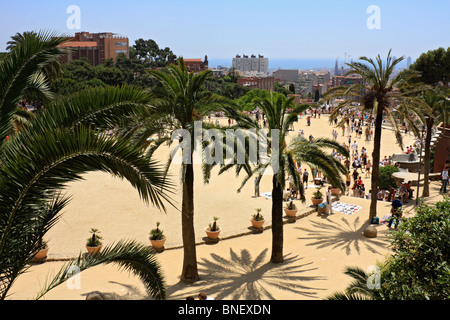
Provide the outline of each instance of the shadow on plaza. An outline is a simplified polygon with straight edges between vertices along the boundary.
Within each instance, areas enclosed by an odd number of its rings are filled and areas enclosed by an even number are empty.
[[[385,236],[391,231],[387,229],[383,230],[380,225],[375,225],[378,230],[377,237],[373,238],[367,238],[362,234],[367,225],[366,219],[358,217],[352,222],[348,221],[344,216],[340,219],[334,220],[324,218],[322,221],[312,221],[312,228],[298,227],[296,229],[301,230],[306,236],[297,238],[306,241],[306,246],[315,246],[320,249],[330,247],[334,250],[339,249],[344,250],[347,255],[354,253],[360,254],[363,247],[371,252],[379,254],[385,251],[390,244],[389,240]]]
[[[230,248],[230,257],[223,257],[212,253],[209,259],[204,258],[198,262],[200,281],[190,285],[179,283],[167,289],[167,295],[169,299],[185,299],[188,295],[196,298],[199,292],[203,291],[218,300],[271,300],[276,298],[272,294],[274,288],[279,290],[290,291],[295,299],[310,298],[317,298],[317,292],[325,289],[308,286],[309,281],[325,280],[325,277],[308,275],[318,268],[311,267],[312,262],[302,263],[302,258],[289,254],[285,255],[284,263],[276,264],[269,262],[268,249],[264,249],[258,256],[252,257],[249,251],[244,249],[238,254]]]

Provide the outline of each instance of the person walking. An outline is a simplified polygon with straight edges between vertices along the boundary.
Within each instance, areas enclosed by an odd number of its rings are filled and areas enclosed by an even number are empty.
[[[331,187],[332,186],[328,186],[328,188],[326,192],[326,200],[327,204],[326,206],[326,210],[328,214],[328,215],[333,214],[332,207]]]
[[[449,178],[448,169],[449,168],[445,167],[444,168],[441,174],[441,179],[442,183],[441,185],[440,192],[445,193],[447,193],[447,186]]]
[[[306,189],[308,188],[308,173],[305,167],[303,174],[302,179],[303,184],[306,184],[305,190]]]
[[[260,196],[259,185],[259,181],[258,177],[255,177],[254,184],[255,182],[255,197],[259,197]]]

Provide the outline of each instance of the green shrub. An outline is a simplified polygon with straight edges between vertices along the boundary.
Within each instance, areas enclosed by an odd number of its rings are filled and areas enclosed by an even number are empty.
[[[394,187],[395,189],[396,185],[395,181],[392,177],[392,174],[396,172],[400,172],[398,168],[393,166],[386,166],[384,167],[380,167],[379,170],[378,187],[379,185],[380,189],[385,190],[389,189],[389,187]]]

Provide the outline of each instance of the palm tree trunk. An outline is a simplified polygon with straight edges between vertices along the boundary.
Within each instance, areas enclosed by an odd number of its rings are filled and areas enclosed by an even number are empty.
[[[433,119],[428,118],[426,121],[426,134],[424,150],[425,154],[424,155],[424,181],[423,188],[422,197],[427,197],[430,195],[429,190],[429,184],[430,162],[430,156],[431,152],[430,148],[431,142],[431,135],[432,127],[434,122]],[[419,166],[421,165],[419,162]]]
[[[273,178],[272,201],[272,249],[271,262],[275,263],[279,263],[283,262],[283,207],[283,190],[281,184],[277,180],[276,174]]]
[[[380,153],[381,139],[383,111],[384,107],[380,103],[378,107],[377,113],[375,121],[374,140],[372,156],[372,168],[371,185],[371,189],[372,195],[377,195],[379,173]],[[372,196],[371,198],[369,216],[369,220],[377,215],[377,196]]]
[[[182,210],[182,233],[184,257],[181,277],[181,281],[192,283],[199,280],[196,255],[195,235],[194,228],[194,177],[192,161],[190,164],[185,164],[185,176],[183,180]]]

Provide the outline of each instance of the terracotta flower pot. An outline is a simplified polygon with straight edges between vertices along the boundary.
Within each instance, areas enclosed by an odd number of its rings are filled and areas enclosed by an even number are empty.
[[[217,239],[221,230],[222,229],[220,229],[216,231],[211,231],[208,226],[206,229],[205,227],[205,231],[206,233],[208,238],[212,240],[213,240]]]
[[[311,198],[312,202],[312,203],[314,206],[318,206],[319,204],[323,202],[323,198],[317,199],[319,198]]]
[[[43,260],[47,258],[47,255],[49,248],[45,248],[47,249],[42,249],[36,252],[36,253],[33,258],[35,260]]]
[[[292,209],[284,208],[284,210],[286,214],[286,216],[291,217],[295,217],[298,210],[299,209]]]
[[[88,252],[88,254],[92,254],[95,255],[99,253],[102,247],[102,245],[94,247],[90,246],[86,246],[86,248]]]
[[[339,188],[331,188],[330,190],[332,195],[339,195],[341,191]]]
[[[158,240],[154,240],[150,239],[151,244],[154,249],[159,249],[163,248],[166,240],[165,238]]]
[[[253,218],[249,220],[251,221],[253,227],[256,228],[262,228],[263,224],[264,224],[265,220],[254,220]]]

